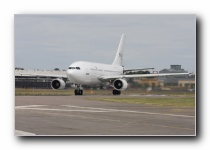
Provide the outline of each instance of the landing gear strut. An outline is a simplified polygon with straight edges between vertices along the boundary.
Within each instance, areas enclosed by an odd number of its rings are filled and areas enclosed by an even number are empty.
[[[121,93],[121,91],[117,90],[113,90],[113,95],[120,95]]]
[[[76,95],[83,95],[83,91],[81,85],[79,84],[75,85],[77,86],[77,90],[76,88],[74,92],[75,94]]]

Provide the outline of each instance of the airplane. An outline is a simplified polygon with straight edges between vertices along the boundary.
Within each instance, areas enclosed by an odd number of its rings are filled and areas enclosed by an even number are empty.
[[[122,34],[116,55],[114,60],[112,64],[106,64],[90,62],[82,61],[78,61],[73,63],[68,67],[67,71],[66,76],[60,75],[36,75],[39,76],[43,76],[54,77],[56,78],[51,81],[51,88],[57,90],[65,89],[66,81],[69,81],[74,84],[76,88],[74,92],[75,95],[83,95],[83,90],[82,85],[101,85],[107,83],[108,83],[113,86],[113,89],[112,94],[115,95],[120,95],[121,91],[125,90],[128,86],[127,80],[133,78],[140,78],[153,77],[166,76],[185,75],[189,75],[189,73],[170,73],[158,74],[160,73],[154,74],[136,74],[126,75],[125,73],[129,71],[133,71],[149,69],[153,69],[155,68],[151,68],[133,69],[125,70],[123,64],[123,55],[125,39],[126,35]]]

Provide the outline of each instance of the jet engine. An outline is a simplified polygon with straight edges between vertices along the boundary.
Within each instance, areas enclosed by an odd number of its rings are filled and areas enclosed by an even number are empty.
[[[116,90],[121,90],[119,91],[125,90],[128,86],[128,84],[126,80],[122,79],[116,79],[113,83],[113,85]]]
[[[53,81],[52,79],[51,85],[52,89],[58,90],[59,89],[64,89],[66,84],[65,85],[65,81],[61,79],[54,79]]]

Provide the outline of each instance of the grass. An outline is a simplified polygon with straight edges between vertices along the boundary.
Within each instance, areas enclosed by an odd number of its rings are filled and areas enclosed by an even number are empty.
[[[84,90],[84,95],[90,95],[88,96],[95,95],[103,95],[103,97],[91,97],[87,99],[92,100],[100,100],[114,102],[130,103],[137,104],[157,105],[162,106],[167,106],[184,107],[195,108],[195,94],[194,92],[174,91],[153,91],[149,93],[145,93],[145,91],[135,90],[129,90],[129,89],[122,92],[123,95],[139,94],[142,95],[152,94],[159,95],[165,95],[167,96],[153,98],[148,96],[149,97],[132,97],[128,98],[118,97],[105,97],[112,95],[112,91],[110,90]],[[30,89],[16,88],[15,91],[15,95],[18,96],[69,96],[74,95],[74,89],[57,90],[47,89]]]
[[[74,95],[74,89],[55,90],[51,89],[34,89],[30,88],[26,89],[22,88],[16,88],[15,91],[15,95],[18,96],[63,96],[69,96]],[[152,91],[148,93],[145,92],[145,90],[131,89],[127,89],[124,91],[122,91],[122,94],[126,95],[139,94],[143,95],[152,94],[159,95],[176,96],[195,96],[195,94],[194,92],[182,91]],[[110,90],[85,90],[87,89],[83,90],[83,95],[112,95],[112,91]]]
[[[45,89],[34,89],[30,88],[26,89],[22,88],[16,88],[15,91],[15,95],[18,96],[69,96],[74,95],[74,89],[65,89],[61,90]],[[107,90],[83,90],[83,95],[111,95],[111,91]]]
[[[130,103],[135,104],[140,104],[153,105],[166,106],[183,107],[195,108],[195,98],[193,97],[185,97],[167,98],[162,97],[160,98],[155,97],[155,98],[144,97],[138,98],[140,97],[136,98],[132,97],[133,98],[89,98],[87,99],[94,100],[98,100],[114,102]]]
[[[74,94],[74,91],[72,90],[61,90],[45,89],[30,89],[16,88],[15,91],[15,95],[18,96],[69,96]]]

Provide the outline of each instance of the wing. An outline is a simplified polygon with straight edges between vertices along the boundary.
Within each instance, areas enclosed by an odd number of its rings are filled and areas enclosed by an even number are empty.
[[[16,74],[15,76],[19,76],[32,77],[43,77],[56,78],[60,78],[67,79],[67,76],[66,75],[58,74],[43,74],[29,73],[18,73],[20,74]]]
[[[99,79],[103,81],[107,81],[121,78],[127,79],[125,78],[142,78],[153,77],[166,76],[170,76],[185,75],[189,75],[189,73],[167,73],[163,74],[141,74],[125,75],[120,75],[104,76],[100,76]]]

